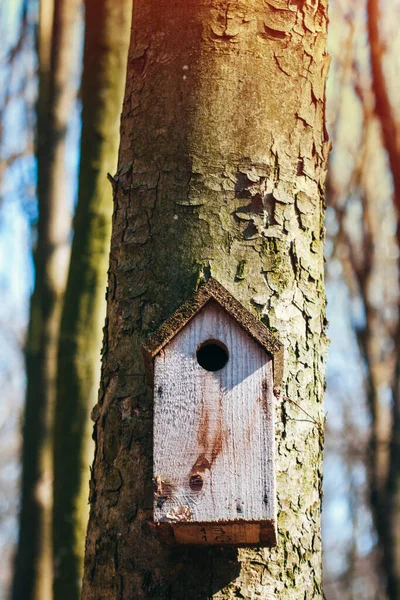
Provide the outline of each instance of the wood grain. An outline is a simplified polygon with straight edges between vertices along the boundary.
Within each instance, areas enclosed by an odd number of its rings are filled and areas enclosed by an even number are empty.
[[[176,525],[176,540],[182,543],[261,543],[260,522],[275,532],[275,483],[274,462],[273,373],[271,357],[214,301],[210,301],[169,343],[155,358],[154,373],[154,394],[155,400],[154,423],[154,522]],[[206,371],[197,363],[196,350],[207,339],[219,340],[227,347],[230,356],[227,364],[219,371]],[[181,526],[195,524],[208,524],[207,528],[186,528]],[[224,523],[229,533],[217,531],[218,523]]]

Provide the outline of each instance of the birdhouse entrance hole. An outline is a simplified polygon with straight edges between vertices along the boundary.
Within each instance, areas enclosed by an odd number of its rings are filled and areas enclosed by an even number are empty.
[[[221,370],[226,364],[229,358],[229,354],[225,345],[220,341],[213,339],[209,339],[198,346],[196,354],[197,361],[202,368],[208,371],[212,371],[213,372]]]

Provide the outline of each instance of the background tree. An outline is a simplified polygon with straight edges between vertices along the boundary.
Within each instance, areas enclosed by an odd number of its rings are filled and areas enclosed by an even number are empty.
[[[328,218],[328,228],[334,236],[332,254],[328,254],[328,278],[338,266],[338,259],[349,290],[348,322],[354,329],[359,348],[359,386],[356,393],[358,401],[354,403],[354,396],[341,402],[347,405],[347,412],[334,451],[342,453],[354,483],[354,526],[348,529],[354,531],[354,558],[348,560],[348,584],[344,581],[339,584],[336,594],[351,598],[397,598],[399,594],[397,536],[398,523],[397,494],[398,445],[397,439],[398,399],[396,365],[399,335],[398,307],[399,303],[398,265],[399,239],[398,212],[398,130],[395,106],[397,94],[394,75],[399,67],[396,49],[397,39],[394,24],[400,12],[399,2],[380,2],[370,0],[360,5],[342,3],[344,29],[353,29],[347,53],[342,42],[336,63],[341,63],[336,80],[341,98],[332,129],[335,149],[330,167],[327,202],[335,211],[335,219]],[[327,597],[336,598],[333,581]],[[337,275],[332,278],[337,290],[340,284]],[[366,412],[363,407],[362,384],[364,388]],[[338,406],[337,396],[332,406]],[[341,489],[336,480],[335,487]]]
[[[324,128],[324,84],[328,62],[325,52],[326,2],[213,2],[199,0],[173,4],[162,1],[135,1],[118,170],[115,180],[115,203],[110,261],[107,319],[103,349],[103,367],[99,401],[94,411],[96,450],[91,485],[91,515],[88,528],[83,593],[85,600],[104,598],[188,598],[274,596],[284,599],[322,598],[320,524],[322,438],[320,429],[325,347],[323,264],[323,192],[328,145]],[[285,344],[285,396],[297,401],[318,423],[303,418],[304,414],[287,400],[277,406],[277,471],[279,518],[279,545],[273,549],[171,549],[158,542],[148,523],[152,505],[151,466],[152,393],[147,383],[141,348],[142,342],[211,274],[276,332]]]
[[[16,513],[19,505],[16,500],[19,478],[20,440],[19,431],[20,411],[25,388],[23,347],[26,322],[26,311],[28,279],[24,279],[21,286],[19,277],[22,265],[26,264],[29,230],[21,209],[25,206],[27,214],[35,204],[31,183],[35,169],[33,154],[33,128],[35,105],[34,83],[35,79],[35,28],[34,11],[28,0],[14,4],[11,12],[3,2],[0,7],[0,80],[0,293],[1,297],[0,314],[0,386],[3,391],[0,412],[0,553],[2,560],[0,571],[0,597],[5,597],[10,584],[15,547],[16,531]]]
[[[389,441],[389,447],[385,454],[386,464],[382,460],[377,465],[372,505],[376,516],[377,530],[382,546],[387,574],[387,590],[389,599],[399,598],[400,592],[400,418],[400,317],[397,313],[397,327],[393,333],[393,345],[397,356],[392,385],[393,395],[391,427],[390,433],[385,436],[385,442]],[[381,126],[382,142],[387,154],[392,179],[393,189],[392,197],[397,221],[396,234],[399,256],[400,254],[400,127],[391,105],[389,86],[385,79],[382,57],[384,49],[380,32],[380,12],[377,0],[368,0],[368,28],[372,77],[372,86],[375,103],[374,110]],[[373,438],[375,448],[379,447],[380,439],[379,434]],[[379,450],[374,452],[379,456]]]
[[[99,386],[101,335],[105,314],[105,288],[111,228],[112,202],[112,191],[107,179],[107,172],[115,170],[117,160],[119,125],[123,97],[132,7],[132,0],[85,0],[85,30],[84,65],[81,90],[82,106],[82,130],[78,201],[74,221],[74,235],[61,326],[58,359],[54,447],[54,499],[53,522],[54,557],[54,597],[58,600],[79,598],[88,510],[88,485],[90,460],[92,455],[91,433],[89,414],[95,403]]]
[[[37,190],[39,207],[38,240],[35,252],[35,289],[32,297],[29,329],[26,348],[27,388],[23,432],[22,475],[22,497],[20,513],[20,530],[14,577],[13,600],[45,599],[50,597],[52,572],[51,539],[52,472],[51,453],[52,418],[55,398],[56,360],[59,325],[69,252],[71,203],[65,165],[65,146],[67,127],[71,114],[74,92],[71,80],[76,54],[72,42],[80,0],[48,0],[41,2],[40,19],[38,34],[39,78],[39,92],[37,108],[37,129],[36,152],[38,168]]]

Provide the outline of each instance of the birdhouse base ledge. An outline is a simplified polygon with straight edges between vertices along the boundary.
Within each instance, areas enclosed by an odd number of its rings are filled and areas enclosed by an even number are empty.
[[[267,520],[260,522],[221,522],[195,523],[161,523],[155,524],[155,532],[166,542],[172,544],[182,544],[207,546],[211,545],[216,546],[223,546],[230,545],[246,547],[252,546],[267,547],[272,547],[277,545],[277,537],[276,522],[272,520]]]

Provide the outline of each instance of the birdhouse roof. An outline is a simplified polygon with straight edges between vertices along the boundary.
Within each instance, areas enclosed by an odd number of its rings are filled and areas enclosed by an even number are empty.
[[[189,321],[197,315],[208,302],[214,301],[225,310],[228,315],[243,329],[273,358],[274,368],[274,385],[279,385],[281,381],[283,372],[283,345],[271,332],[268,328],[237,300],[217,281],[211,277],[208,282],[201,286],[196,293],[179,307],[172,316],[165,321],[143,346],[145,356],[151,365],[155,356],[184,328]]]

